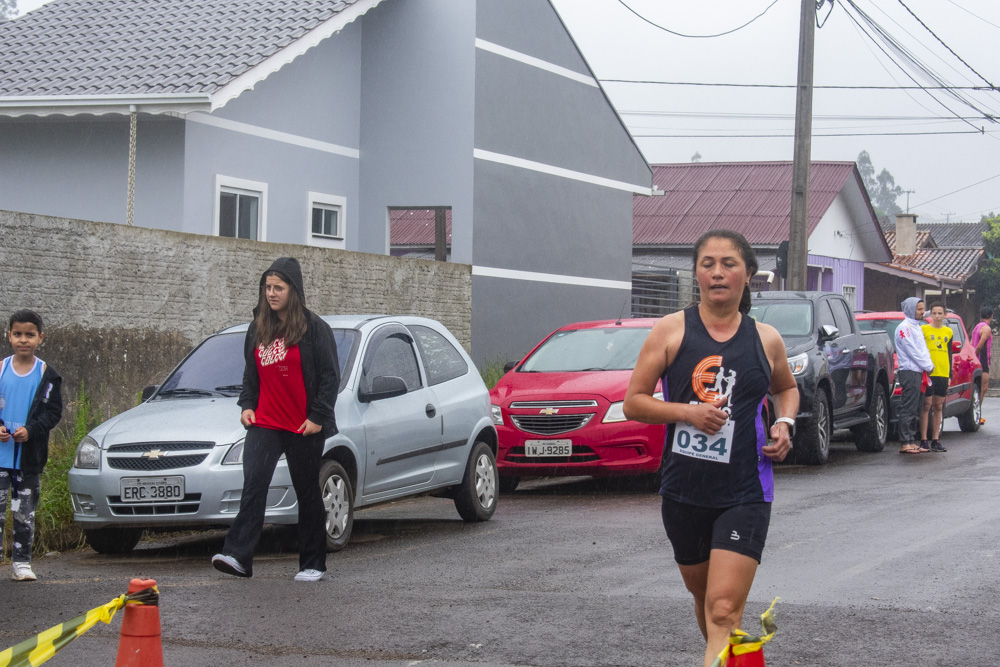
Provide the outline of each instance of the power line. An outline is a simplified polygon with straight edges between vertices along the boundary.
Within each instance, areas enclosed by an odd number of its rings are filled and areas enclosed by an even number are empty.
[[[794,114],[714,112],[691,111],[693,112],[649,110],[618,110],[619,115],[652,116],[665,116],[670,117],[693,118],[740,119],[749,120],[789,120],[794,119]],[[939,116],[891,115],[852,115],[830,114],[814,114],[813,118],[817,120],[862,121],[939,121],[952,122],[954,118]],[[977,120],[979,117],[968,117],[969,120]]]
[[[918,136],[941,135],[974,134],[989,134],[980,129],[970,130],[927,132],[894,132],[872,133],[831,133],[821,134],[813,133],[811,137],[841,137],[864,136]],[[794,134],[658,134],[650,134],[636,133],[631,136],[638,138],[793,138]]]
[[[792,89],[796,88],[796,84],[755,84],[712,82],[668,81],[624,79],[601,78],[600,82],[605,83],[651,84],[656,85],[718,87],[757,88]],[[845,85],[813,85],[814,89],[847,90],[920,90],[924,91],[939,90],[951,91],[955,90],[988,91],[994,90],[993,88],[984,86],[951,86],[947,85],[923,86],[918,84],[913,86]]]
[[[943,46],[972,72],[989,85],[991,89],[996,90],[998,89],[963,59],[925,24],[902,0],[898,0],[899,4],[903,6],[910,14],[915,19]]]
[[[966,12],[976,18],[994,27],[1000,28],[1000,25],[995,24],[984,18],[959,5],[953,0],[946,0],[951,4],[960,9]]]
[[[772,7],[779,1],[774,0],[758,15],[746,23],[736,28],[721,33],[708,35],[691,35],[682,33],[669,29],[654,22],[644,16],[625,3],[624,0],[618,0],[618,2],[636,16],[647,23],[659,29],[679,37],[690,38],[712,38],[719,37],[733,33],[746,27],[764,15]]]
[[[913,207],[922,206],[957,193],[985,183],[996,178],[1000,178],[1000,174],[998,174],[993,176],[946,194],[926,201]]]

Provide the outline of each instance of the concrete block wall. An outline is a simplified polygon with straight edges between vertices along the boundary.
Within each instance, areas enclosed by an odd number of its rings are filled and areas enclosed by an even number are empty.
[[[365,313],[426,315],[444,323],[468,350],[471,346],[471,266],[296,245],[267,243],[0,211],[0,317],[5,331],[10,314],[21,307],[36,310],[44,319],[46,338],[37,355],[58,369],[64,378],[64,401],[71,402],[83,384],[104,418],[135,405],[143,386],[158,383],[202,337],[229,326],[248,321],[256,301],[260,275],[278,256],[294,256],[302,263],[308,308],[320,314]],[[12,353],[5,339],[0,356]]]

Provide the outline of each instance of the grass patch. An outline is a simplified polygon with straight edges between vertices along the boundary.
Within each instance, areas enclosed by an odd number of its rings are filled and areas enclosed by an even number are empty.
[[[502,377],[505,373],[503,369],[507,361],[499,357],[495,359],[487,361],[478,369],[487,387],[491,390]]]

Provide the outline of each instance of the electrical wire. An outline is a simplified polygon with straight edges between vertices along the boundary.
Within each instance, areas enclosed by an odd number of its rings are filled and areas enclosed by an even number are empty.
[[[897,0],[911,15],[915,19],[943,46],[956,58],[961,62],[971,71],[982,80],[989,85],[992,90],[999,90],[991,82],[984,77],[963,59],[949,46],[928,26],[901,0]]]
[[[721,33],[708,35],[693,35],[681,33],[667,28],[652,21],[635,10],[622,0],[618,0],[618,2],[636,16],[647,23],[659,29],[676,36],[687,38],[713,38],[731,34],[748,26],[766,14],[768,10],[776,4],[779,0],[773,0],[762,12],[746,23],[736,28]]]
[[[812,134],[812,138],[823,137],[884,136],[919,136],[942,135],[973,134],[991,134],[979,129],[965,130],[930,132],[896,132],[874,133],[842,133]],[[650,134],[636,133],[631,135],[636,138],[771,138],[794,138],[794,134],[668,134]]]
[[[954,191],[926,201],[916,205],[914,207],[922,206],[960,192],[982,184],[1000,177],[1000,173]]]
[[[754,84],[714,82],[667,81],[607,78],[600,78],[600,83],[648,84],[657,85],[686,86],[722,87],[752,88],[797,89],[797,84]],[[928,86],[917,84],[912,86],[856,85],[814,85],[813,89],[846,90],[918,90],[927,91],[940,90],[947,91],[956,90],[987,91],[992,89],[984,86],[955,86],[942,84],[933,86]]]
[[[1000,29],[1000,25],[995,24],[984,18],[963,7],[952,0],[946,0],[951,4],[960,9],[964,11],[983,22]]]

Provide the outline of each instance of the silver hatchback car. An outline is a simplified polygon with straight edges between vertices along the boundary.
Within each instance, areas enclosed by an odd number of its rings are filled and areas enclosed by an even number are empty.
[[[409,316],[356,315],[323,317],[334,331],[342,377],[336,408],[338,433],[327,440],[322,466],[317,474],[327,512],[327,550],[336,551],[347,545],[352,529],[355,509],[428,492],[452,498],[461,517],[468,522],[490,520],[497,506],[496,432],[492,422],[487,388],[467,353],[447,329],[432,319]],[[136,546],[144,530],[227,526],[238,512],[243,480],[242,452],[245,433],[236,401],[241,388],[246,324],[223,330],[200,343],[159,386],[145,389],[143,403],[99,425],[79,443],[68,481],[76,522],[82,527],[90,546],[100,553],[125,553]],[[297,521],[297,501],[283,456],[269,487],[265,522],[288,525]]]

